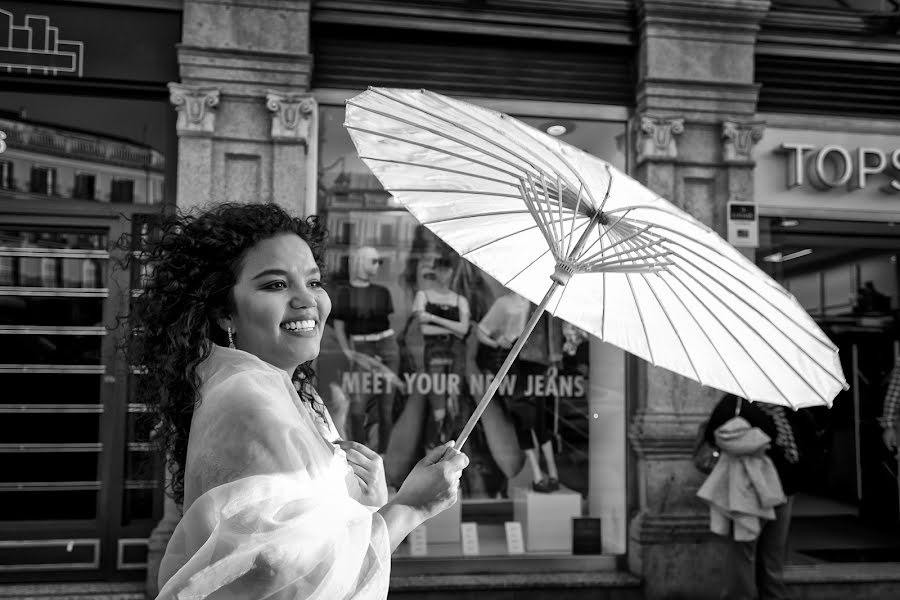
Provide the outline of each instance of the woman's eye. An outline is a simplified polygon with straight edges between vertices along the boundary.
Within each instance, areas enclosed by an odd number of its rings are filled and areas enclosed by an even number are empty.
[[[265,289],[284,289],[287,287],[284,281],[275,281],[265,286]]]
[[[316,288],[322,288],[324,284],[324,282],[320,280],[314,280],[309,282],[309,286]]]

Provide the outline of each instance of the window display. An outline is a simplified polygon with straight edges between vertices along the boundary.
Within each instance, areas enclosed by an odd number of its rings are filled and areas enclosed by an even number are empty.
[[[892,562],[900,556],[896,538],[900,527],[900,502],[898,498],[898,458],[884,431],[891,409],[889,389],[892,369],[900,352],[897,324],[898,273],[897,251],[900,239],[894,223],[797,218],[763,217],[760,221],[760,246],[756,251],[757,264],[791,292],[840,349],[841,362],[851,388],[836,397],[832,408],[806,409],[815,422],[822,454],[810,475],[815,484],[809,494],[798,494],[794,502],[787,564],[810,564],[834,562]]]
[[[325,401],[345,435],[377,449],[383,455],[389,486],[396,488],[426,450],[458,436],[535,307],[465,260],[395,203],[358,158],[343,124],[343,106],[321,106],[319,136],[318,213],[326,218],[331,237],[327,261],[329,290],[335,305],[316,369]],[[510,537],[520,533],[526,553],[572,553],[572,520],[588,513],[590,450],[589,398],[590,346],[587,336],[560,320],[544,314],[466,444],[470,465],[463,474],[461,503],[429,522],[398,551],[398,555],[460,556],[473,554],[504,555],[516,553]],[[567,120],[561,132],[566,141],[624,168],[624,123]],[[525,117],[525,122],[549,130],[557,121]]]

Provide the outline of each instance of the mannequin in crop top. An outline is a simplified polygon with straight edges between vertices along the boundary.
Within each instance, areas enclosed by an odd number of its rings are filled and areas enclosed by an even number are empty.
[[[435,285],[429,289],[418,291],[414,299],[412,309],[419,321],[424,341],[424,356],[425,370],[430,380],[426,395],[434,424],[426,429],[436,431],[435,439],[428,440],[427,445],[441,443],[441,439],[447,436],[450,430],[447,422],[448,412],[451,417],[459,413],[458,406],[459,389],[465,376],[465,346],[464,339],[469,330],[470,312],[468,301],[462,296],[451,290],[449,286],[453,271],[451,260],[439,258],[434,263]]]

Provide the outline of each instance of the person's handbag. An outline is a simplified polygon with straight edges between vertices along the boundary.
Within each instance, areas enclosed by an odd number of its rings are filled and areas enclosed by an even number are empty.
[[[706,475],[711,473],[718,461],[720,453],[718,449],[707,441],[705,436],[705,432],[709,422],[708,418],[700,424],[697,432],[692,459],[694,465],[697,470]],[[736,403],[735,417],[739,416],[742,402],[740,397],[738,397]]]
[[[719,451],[705,439],[705,433],[708,423],[708,419],[700,424],[698,430],[692,458],[693,463],[696,469],[705,475],[710,474],[714,468],[719,458]]]

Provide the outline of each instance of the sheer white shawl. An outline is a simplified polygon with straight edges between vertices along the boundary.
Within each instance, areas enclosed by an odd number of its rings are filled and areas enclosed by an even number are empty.
[[[390,567],[390,547],[385,523],[374,508],[361,505],[350,493],[357,491],[344,454],[330,443],[335,431],[301,401],[286,374],[249,353],[215,346],[209,359],[200,365],[200,402],[193,415],[186,464],[184,514],[169,543],[159,571],[160,600],[233,599],[237,600],[382,599],[387,597]]]

